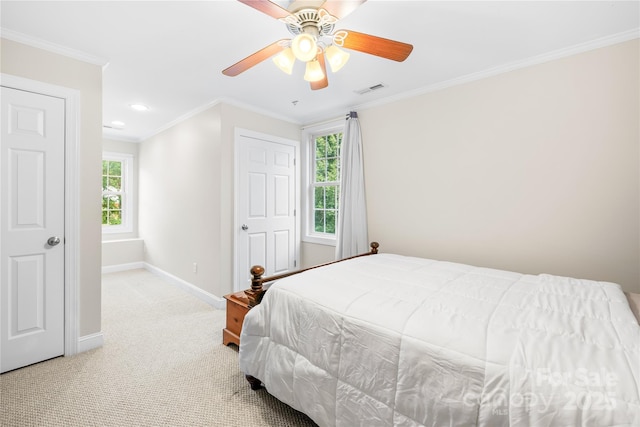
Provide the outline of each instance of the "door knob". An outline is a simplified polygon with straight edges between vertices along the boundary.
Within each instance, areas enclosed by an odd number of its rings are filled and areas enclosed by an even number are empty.
[[[241,228],[244,232],[245,231],[249,229],[249,227],[245,224],[243,224]]]
[[[50,246],[54,246],[58,245],[61,241],[59,237],[55,236],[52,237],[51,237],[47,240],[47,244]]]

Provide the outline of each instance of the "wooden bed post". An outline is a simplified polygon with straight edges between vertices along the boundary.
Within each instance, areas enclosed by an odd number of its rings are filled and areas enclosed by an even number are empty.
[[[262,276],[266,270],[261,266],[257,265],[252,267],[250,271],[252,276],[251,283],[251,289],[244,291],[249,300],[249,308],[253,307],[259,304],[262,298],[263,293],[265,292],[262,285]]]

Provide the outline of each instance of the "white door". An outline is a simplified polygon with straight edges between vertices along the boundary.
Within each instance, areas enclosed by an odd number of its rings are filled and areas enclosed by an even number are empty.
[[[237,214],[236,219],[238,247],[236,265],[238,269],[235,291],[250,287],[250,268],[254,265],[264,266],[266,275],[280,274],[294,269],[296,265],[297,234],[296,229],[296,142],[252,134],[238,133],[236,137],[236,148],[238,173],[236,198]]]
[[[65,101],[59,98],[3,87],[1,92],[0,195],[0,372],[4,372],[64,354],[64,223]]]

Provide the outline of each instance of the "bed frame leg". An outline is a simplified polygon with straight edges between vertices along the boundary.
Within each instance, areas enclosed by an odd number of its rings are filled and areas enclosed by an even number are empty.
[[[249,375],[245,375],[245,377],[249,383],[252,390],[258,390],[262,388],[262,384],[261,380]]]

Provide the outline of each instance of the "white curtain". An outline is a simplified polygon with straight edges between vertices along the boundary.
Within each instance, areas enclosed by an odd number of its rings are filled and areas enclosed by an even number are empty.
[[[360,126],[356,112],[350,112],[347,118],[341,146],[341,173],[338,224],[337,229],[336,260],[367,252],[369,247],[368,240],[365,192],[362,144]]]

